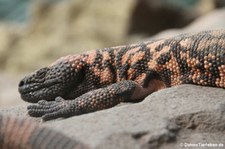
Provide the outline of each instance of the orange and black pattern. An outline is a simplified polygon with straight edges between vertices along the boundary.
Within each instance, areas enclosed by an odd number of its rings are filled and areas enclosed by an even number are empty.
[[[42,127],[35,123],[30,121],[31,120],[24,120],[15,118],[15,117],[3,115],[0,114],[0,148],[3,149],[88,149],[88,147],[58,132],[52,130],[48,128]]]
[[[37,117],[41,117],[45,120],[54,119],[60,117],[67,117],[109,108],[121,102],[128,101],[138,101],[144,98],[153,92],[164,88],[181,84],[192,84],[216,87],[225,88],[225,31],[221,30],[219,31],[206,31],[193,34],[184,34],[171,38],[145,42],[126,46],[121,46],[94,50],[78,55],[71,55],[61,58],[52,64],[37,71],[25,77],[19,84],[19,89],[22,99],[29,102],[39,102],[35,105],[28,106],[28,113],[32,116]]]

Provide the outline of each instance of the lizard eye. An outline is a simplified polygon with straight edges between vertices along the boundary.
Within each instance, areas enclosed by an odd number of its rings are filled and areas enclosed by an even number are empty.
[[[41,69],[37,71],[36,75],[38,76],[36,77],[43,78],[45,76],[48,70],[48,68],[46,66],[45,68],[41,68]]]

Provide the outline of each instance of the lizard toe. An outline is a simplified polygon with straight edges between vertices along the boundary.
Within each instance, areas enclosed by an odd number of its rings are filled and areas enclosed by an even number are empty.
[[[49,103],[49,102],[45,100],[42,100],[38,101],[38,104],[41,105],[45,105]]]
[[[42,110],[34,109],[28,109],[28,114],[33,117],[40,117],[44,114]]]
[[[63,102],[65,100],[61,97],[56,97],[55,100],[55,102]]]
[[[45,121],[47,121],[58,118],[63,116],[61,112],[60,111],[56,111],[56,112],[46,114],[42,116],[42,120]]]

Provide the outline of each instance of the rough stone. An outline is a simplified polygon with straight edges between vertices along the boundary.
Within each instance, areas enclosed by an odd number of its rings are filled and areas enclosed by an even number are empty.
[[[8,58],[5,63],[5,67],[9,71],[16,71],[33,70],[48,64],[60,57],[64,55],[79,53],[88,50],[99,48],[114,46],[126,43],[127,36],[126,31],[128,25],[129,15],[135,5],[135,1],[131,0],[117,1],[112,0],[106,1],[103,0],[89,1],[78,0],[74,1],[63,1],[61,0],[57,2],[51,3],[45,0],[36,0],[32,6],[30,14],[31,16],[29,24],[26,25],[22,35],[12,49],[15,51],[6,57]],[[120,9],[117,9],[119,5]]]
[[[224,143],[225,139],[224,135],[225,131],[225,94],[224,89],[191,85],[182,85],[158,91],[150,95],[144,100],[141,102],[133,104],[123,104],[109,109],[65,119],[59,119],[40,124],[53,129],[59,131],[73,138],[75,138],[87,144],[92,147],[101,148],[136,149],[158,148],[163,149],[177,149],[189,143],[197,144],[198,143]],[[17,107],[7,109],[8,113],[24,113],[24,110],[20,111]],[[6,110],[1,110],[1,112],[5,112]],[[35,119],[39,121],[41,119]]]

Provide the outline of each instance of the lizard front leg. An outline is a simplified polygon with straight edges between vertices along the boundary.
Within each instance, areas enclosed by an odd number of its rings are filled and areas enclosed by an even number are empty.
[[[121,102],[129,100],[134,100],[136,99],[132,99],[132,95],[137,91],[134,90],[140,90],[138,89],[143,88],[135,82],[134,81],[126,80],[127,81],[122,81],[108,86],[104,88],[97,89],[84,94],[78,97],[73,100],[64,100],[63,98],[59,97],[56,98],[55,101],[50,101],[48,102],[43,100],[39,101],[37,105],[32,105],[28,106],[28,113],[30,116],[37,117],[42,117],[44,121],[45,121],[61,117],[65,117],[64,118],[76,115],[78,115],[108,108],[112,107],[120,103]]]

